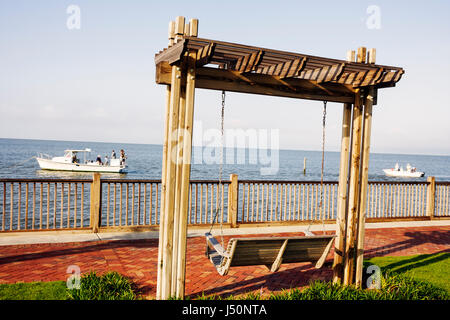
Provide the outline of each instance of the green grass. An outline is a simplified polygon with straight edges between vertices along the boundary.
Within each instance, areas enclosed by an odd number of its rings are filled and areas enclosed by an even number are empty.
[[[34,282],[28,283],[0,284],[0,300],[132,300],[137,299],[133,283],[123,276],[116,272],[108,272],[102,275],[97,275],[94,271],[81,276],[79,289],[68,289],[66,282],[61,281],[53,282]]]
[[[380,267],[382,275],[381,290],[363,290],[350,286],[343,286],[327,282],[314,281],[308,288],[301,290],[296,288],[272,294],[268,297],[264,297],[257,293],[252,293],[236,296],[231,295],[222,297],[214,295],[207,296],[187,297],[191,299],[210,300],[248,299],[253,300],[265,299],[282,300],[364,300],[368,299],[389,300],[442,299],[446,300],[450,299],[450,253],[433,254],[396,257],[378,257],[365,260],[365,267],[374,264]],[[135,287],[130,280],[116,272],[110,272],[100,275],[93,272],[82,275],[80,283],[82,288],[70,290],[66,288],[66,283],[62,281],[52,282],[41,282],[6,284],[0,284],[0,300],[64,300],[68,299],[83,300],[108,300],[139,299]]]
[[[271,300],[448,300],[450,296],[446,290],[435,286],[427,282],[416,280],[405,275],[388,273],[383,275],[381,279],[381,287],[378,291],[374,289],[370,290],[357,288],[354,286],[346,286],[329,282],[318,281],[314,282],[308,287],[303,290],[298,289],[286,290],[278,294],[273,294],[268,298]]]
[[[450,294],[450,253],[438,253],[436,254],[427,254],[410,256],[396,257],[377,257],[365,261],[365,265],[374,264],[380,267],[382,272],[387,272],[388,270],[393,273],[406,275],[414,279],[425,281],[445,290]]]
[[[108,272],[100,276],[93,272],[81,276],[80,287],[79,289],[72,289],[68,290],[69,299],[74,300],[132,300],[136,299],[136,295],[134,292],[133,285],[130,280],[116,272]]]
[[[0,284],[0,299],[3,300],[64,300],[68,299],[68,296],[66,287],[66,283],[62,281],[58,281],[56,282],[36,282],[26,283],[4,284]]]
[[[261,299],[280,300],[431,300],[450,300],[450,253],[438,253],[436,254],[431,254],[397,257],[378,257],[366,260],[364,264],[366,268],[374,264],[380,267],[381,271],[381,290],[372,290],[360,289],[353,286],[344,286],[330,282],[316,281],[310,284],[311,285],[303,290],[296,288],[276,293],[272,293],[269,297],[263,297],[254,293],[250,293],[246,295],[221,297],[216,295],[207,296],[203,295],[196,297],[196,299],[210,300],[225,299],[252,299],[257,300]],[[363,284],[367,281],[364,279]]]

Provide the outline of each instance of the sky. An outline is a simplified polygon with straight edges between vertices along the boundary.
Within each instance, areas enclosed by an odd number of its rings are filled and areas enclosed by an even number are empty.
[[[167,46],[168,23],[178,16],[199,19],[199,37],[221,40],[332,58],[345,59],[347,51],[363,46],[377,49],[377,63],[404,67],[405,73],[395,88],[380,89],[373,115],[371,152],[450,155],[450,89],[449,1],[262,1],[148,1],[130,0],[126,1],[72,0],[12,1],[0,0],[0,138],[12,138],[162,144],[163,138],[165,102],[165,87],[155,84],[154,54]],[[322,102],[233,93],[226,93],[225,129],[278,130],[280,149],[320,150],[322,141]],[[194,120],[198,129],[220,129],[221,92],[198,89],[196,93]],[[340,150],[342,104],[327,103],[326,149],[333,152]],[[80,8],[79,28],[69,28],[67,24],[73,13],[67,11],[72,4]]]

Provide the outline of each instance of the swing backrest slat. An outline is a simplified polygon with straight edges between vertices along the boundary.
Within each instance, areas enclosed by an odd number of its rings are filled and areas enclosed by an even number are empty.
[[[327,245],[334,236],[314,236],[312,237],[278,237],[242,238],[229,239],[237,242],[234,254],[231,261],[231,266],[262,265],[270,265],[274,262],[283,243],[286,239],[289,240],[282,256],[283,263],[306,262],[308,261],[313,262],[317,261],[322,255]]]
[[[229,240],[226,252],[212,235],[207,233],[207,253],[220,274],[225,275],[230,267],[235,266],[265,265],[275,272],[282,263],[309,262],[315,263],[320,260],[321,261],[316,267],[320,268],[328,253],[335,235],[312,236],[296,237],[264,237],[242,238],[233,238]],[[214,251],[209,251],[209,247],[213,247]],[[218,256],[222,257],[219,262]]]

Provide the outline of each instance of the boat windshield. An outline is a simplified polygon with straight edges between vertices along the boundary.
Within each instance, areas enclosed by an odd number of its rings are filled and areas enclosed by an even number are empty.
[[[77,153],[83,153],[84,155],[84,162],[86,162],[86,154],[91,152],[91,149],[87,148],[83,150],[70,150],[72,149],[65,150],[64,157],[67,158],[72,158],[74,162],[78,160],[76,156],[77,156]]]

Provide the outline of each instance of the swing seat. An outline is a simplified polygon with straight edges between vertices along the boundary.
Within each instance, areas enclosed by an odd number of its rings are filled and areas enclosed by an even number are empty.
[[[229,240],[226,251],[220,244],[210,233],[206,233],[206,255],[214,265],[220,275],[226,275],[232,266],[266,265],[272,272],[276,272],[283,263],[309,262],[316,263],[314,267],[318,269],[322,267],[334,241],[335,235],[309,235],[301,237],[264,237],[242,238],[233,238]]]

